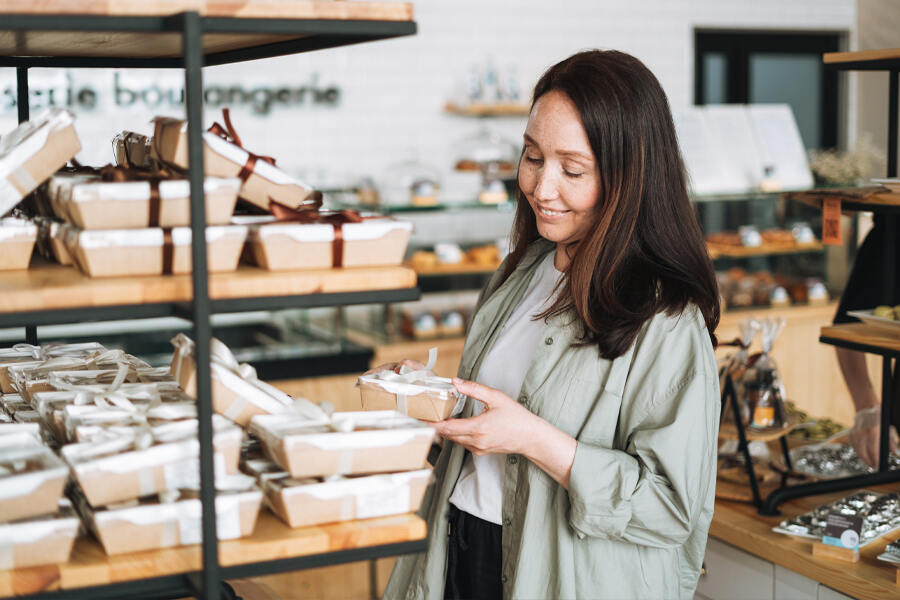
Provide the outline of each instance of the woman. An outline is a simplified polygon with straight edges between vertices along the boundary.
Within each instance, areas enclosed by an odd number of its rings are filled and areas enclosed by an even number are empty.
[[[713,510],[719,397],[714,350],[719,301],[714,273],[687,194],[684,170],[665,93],[651,72],[639,60],[617,51],[581,52],[550,68],[536,85],[518,173],[519,194],[510,255],[486,287],[471,324],[455,386],[470,398],[461,417],[434,425],[445,441],[421,512],[429,524],[428,552],[399,559],[386,592],[386,598],[691,598],[696,585]]]

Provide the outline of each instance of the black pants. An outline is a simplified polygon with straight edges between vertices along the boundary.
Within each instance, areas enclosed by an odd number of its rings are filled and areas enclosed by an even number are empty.
[[[451,503],[449,517],[448,561],[444,599],[449,600],[493,600],[502,598],[501,567],[501,552],[502,526],[481,519],[458,509]]]

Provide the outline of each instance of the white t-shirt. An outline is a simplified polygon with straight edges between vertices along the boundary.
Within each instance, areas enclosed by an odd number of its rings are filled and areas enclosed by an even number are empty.
[[[550,253],[538,267],[520,303],[508,320],[493,346],[483,360],[477,382],[499,390],[516,400],[524,381],[533,352],[540,340],[545,324],[543,319],[533,320],[534,316],[544,311],[552,302],[551,295],[562,274],[554,265],[555,253]],[[460,510],[499,525],[502,521],[502,484],[506,454],[496,454],[478,456],[467,454],[461,472],[449,501]],[[482,402],[476,401],[473,410],[473,416],[481,414],[484,408]]]

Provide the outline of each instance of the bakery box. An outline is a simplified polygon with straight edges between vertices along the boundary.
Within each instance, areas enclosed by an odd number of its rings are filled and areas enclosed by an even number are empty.
[[[210,226],[206,228],[207,252],[207,263],[209,273],[236,271],[247,234],[247,227],[239,225],[225,225],[223,226]],[[171,232],[172,253],[171,272],[175,274],[190,273],[192,268],[192,230],[188,227],[175,227]]]
[[[6,523],[0,523],[0,570],[16,569],[67,562],[80,527],[80,522],[68,499],[61,499],[54,514]]]
[[[28,268],[37,237],[38,229],[36,224],[24,219],[9,217],[0,219],[0,271],[17,270],[23,270]]]

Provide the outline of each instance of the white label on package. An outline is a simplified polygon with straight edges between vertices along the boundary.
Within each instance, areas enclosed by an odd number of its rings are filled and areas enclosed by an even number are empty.
[[[23,197],[16,187],[5,177],[0,177],[0,214],[4,214],[14,207]]]
[[[391,486],[380,489],[373,489],[359,494],[356,498],[356,518],[365,518],[406,513],[410,511],[410,492],[408,484],[400,486]]]
[[[199,544],[202,540],[201,516],[202,508],[199,500],[192,500],[185,502],[179,503],[179,509],[177,512],[180,540],[182,545]]]
[[[385,236],[395,230],[401,230],[412,231],[412,223],[404,221],[397,221],[390,219],[376,219],[357,223],[349,223],[342,226],[342,231],[344,239],[348,241],[357,241],[379,239]]]
[[[156,487],[154,474],[154,470],[151,466],[147,468],[143,468],[138,471],[139,483],[140,492],[141,496],[147,496],[156,492]]]
[[[178,544],[178,538],[179,526],[177,521],[173,519],[174,520],[166,520],[162,522],[162,531],[160,537],[160,547],[165,548],[172,547]]]

